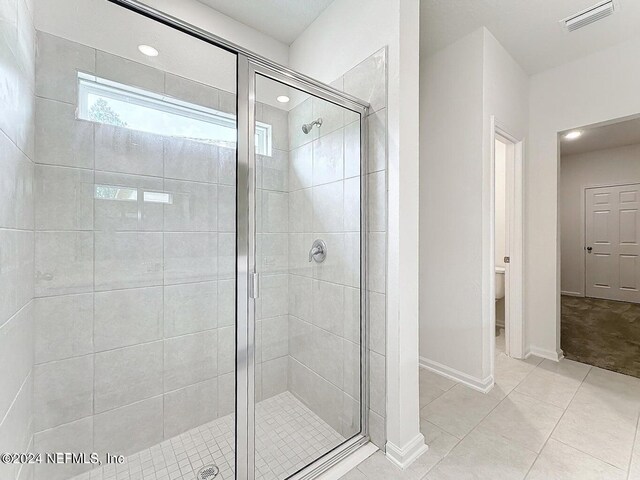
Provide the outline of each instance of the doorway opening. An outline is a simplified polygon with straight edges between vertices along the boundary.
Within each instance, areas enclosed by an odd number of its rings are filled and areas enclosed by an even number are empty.
[[[640,378],[640,251],[640,118],[632,118],[576,129],[561,133],[560,142],[561,173],[560,177],[561,249],[561,346],[567,358]]]
[[[499,126],[494,120],[492,143],[492,213],[491,229],[492,239],[491,245],[490,281],[493,302],[492,313],[493,350],[496,355],[501,353],[517,358],[523,358],[527,355],[524,349],[523,300],[523,140],[514,137],[505,129]]]

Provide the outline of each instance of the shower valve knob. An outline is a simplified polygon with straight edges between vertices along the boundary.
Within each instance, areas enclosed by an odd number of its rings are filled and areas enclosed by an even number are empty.
[[[313,243],[311,248],[309,252],[309,262],[315,261],[317,263],[322,263],[326,259],[327,251],[326,243],[320,239],[316,239]]]

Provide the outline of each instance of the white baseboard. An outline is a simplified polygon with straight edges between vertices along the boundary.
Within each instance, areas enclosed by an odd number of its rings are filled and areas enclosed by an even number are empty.
[[[483,393],[490,391],[494,384],[494,379],[492,375],[484,379],[479,379],[462,372],[426,358],[424,357],[420,357],[419,362],[420,367],[424,368],[438,374],[467,386]]]
[[[418,433],[408,444],[403,447],[399,447],[391,442],[386,442],[386,456],[390,461],[403,470],[409,467],[417,458],[428,450],[424,437],[421,433]]]
[[[582,297],[586,296],[582,293],[580,292],[564,291],[561,291],[561,295],[576,297]]]
[[[525,359],[533,355],[542,358],[547,359],[558,362],[564,357],[562,350],[557,351],[553,350],[550,350],[539,348],[540,347],[530,346],[525,356]]]
[[[369,442],[358,449],[354,452],[320,475],[316,480],[338,480],[355,468],[369,457],[379,450],[373,443]]]

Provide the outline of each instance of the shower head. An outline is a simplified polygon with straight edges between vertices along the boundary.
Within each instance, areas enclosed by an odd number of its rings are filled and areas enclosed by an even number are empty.
[[[302,125],[302,130],[304,134],[308,134],[312,130],[313,126],[317,125],[319,128],[322,124],[322,118],[318,118],[310,123]]]

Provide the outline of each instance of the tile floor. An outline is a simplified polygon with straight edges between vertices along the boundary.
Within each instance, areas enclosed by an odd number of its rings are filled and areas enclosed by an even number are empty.
[[[190,430],[164,442],[127,457],[122,465],[101,467],[75,477],[71,480],[195,480],[198,470],[207,464],[215,463],[221,470],[216,479],[231,480],[234,476],[234,415],[228,415]],[[288,391],[258,403],[256,409],[256,480],[284,479],[346,440],[298,400]]]
[[[559,363],[532,357],[524,361],[509,358],[504,353],[504,340],[502,336],[497,338],[495,364],[496,386],[486,395],[423,369],[420,374],[421,430],[431,448],[405,471],[397,470],[379,451],[342,478],[346,480],[463,480],[467,479],[588,480],[640,480],[640,430],[638,424],[640,409],[640,379],[627,376],[568,360]]]

